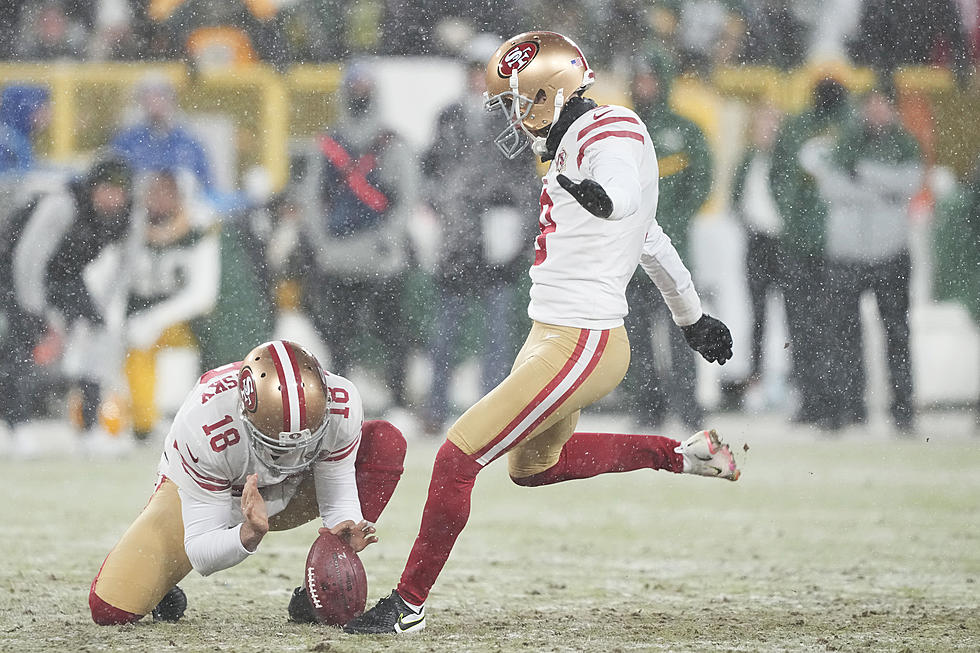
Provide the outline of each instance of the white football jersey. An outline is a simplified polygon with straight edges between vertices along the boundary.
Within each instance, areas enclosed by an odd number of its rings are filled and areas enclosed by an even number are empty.
[[[620,326],[628,311],[625,290],[644,254],[659,267],[668,256],[673,279],[690,277],[656,219],[659,174],[656,154],[646,126],[634,112],[622,106],[607,105],[597,107],[578,117],[565,132],[543,181],[539,219],[540,232],[535,241],[535,257],[530,273],[532,283],[528,315],[537,322],[588,329],[608,329]],[[613,201],[613,213],[607,220],[594,216],[556,182],[560,173],[575,183],[589,178],[599,183]],[[690,304],[693,285],[684,300]],[[699,299],[696,308],[688,307],[700,315]],[[666,287],[657,283],[663,293]]]
[[[242,363],[233,363],[205,373],[184,401],[176,416],[164,444],[158,471],[178,485],[182,497],[210,504],[227,504],[231,512],[228,525],[241,523],[240,496],[247,477],[254,473],[258,475],[258,487],[267,504],[267,513],[271,516],[283,510],[308,471],[289,474],[277,474],[259,462],[254,454],[238,410],[237,375]],[[319,457],[312,469],[317,481],[317,496],[324,522],[332,525],[344,519],[361,520],[356,485],[352,485],[354,460],[360,440],[363,411],[360,396],[354,384],[343,377],[325,374],[332,400],[330,414]],[[329,479],[338,479],[337,488],[329,487]],[[328,480],[322,494],[320,477]],[[336,508],[342,509],[340,514],[329,514]]]

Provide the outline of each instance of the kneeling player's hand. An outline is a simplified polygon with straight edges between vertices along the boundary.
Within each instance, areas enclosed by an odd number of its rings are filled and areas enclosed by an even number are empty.
[[[707,314],[703,314],[701,318],[693,324],[681,328],[690,347],[699,353],[706,360],[710,363],[717,361],[720,365],[724,365],[732,356],[732,350],[733,342],[731,334],[727,326],[721,321]]]
[[[356,524],[351,520],[346,520],[329,529],[325,528],[318,529],[320,533],[328,532],[339,537],[349,544],[356,552],[360,552],[369,545],[378,541],[378,537],[374,535],[376,531],[375,527],[364,520]]]
[[[561,187],[571,194],[583,207],[595,216],[605,219],[612,215],[613,205],[607,193],[599,183],[590,179],[584,179],[579,183],[573,182],[563,174],[559,174],[556,178]]]
[[[249,551],[255,551],[259,543],[269,529],[269,525],[266,504],[257,487],[257,474],[251,474],[247,479],[241,496],[241,507],[244,520],[240,532],[240,538],[243,545]]]

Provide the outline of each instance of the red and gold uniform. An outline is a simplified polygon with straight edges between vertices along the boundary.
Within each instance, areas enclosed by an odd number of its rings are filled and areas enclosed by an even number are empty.
[[[605,473],[647,468],[682,472],[684,462],[676,440],[652,435],[574,433],[580,410],[607,394],[620,383],[628,368],[631,351],[622,321],[628,310],[624,291],[638,264],[650,275],[662,293],[678,325],[693,325],[703,314],[690,274],[656,220],[658,172],[655,150],[646,128],[633,111],[621,106],[600,106],[576,96],[595,78],[577,47],[563,36],[547,32],[534,32],[512,38],[492,57],[487,71],[489,107],[502,106],[509,113],[510,129],[519,124],[533,136],[543,130],[549,137],[535,137],[535,152],[550,154],[551,163],[543,181],[528,312],[534,324],[508,378],[458,418],[437,456],[419,534],[396,590],[409,607],[422,606],[468,517],[471,491],[477,474],[486,465],[507,453],[511,479],[523,486],[541,485]],[[559,174],[577,182],[587,179],[600,184],[611,201],[612,210],[604,219],[589,211],[558,181]],[[506,130],[497,138],[498,147],[511,159],[522,150]]]

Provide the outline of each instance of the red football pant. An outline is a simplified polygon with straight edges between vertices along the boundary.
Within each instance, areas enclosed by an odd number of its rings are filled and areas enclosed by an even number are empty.
[[[414,605],[423,604],[450,554],[453,546],[469,517],[472,490],[477,475],[482,468],[473,457],[468,456],[448,439],[441,447],[435,460],[420,530],[397,588],[401,598]],[[590,477],[604,473],[629,471],[644,468],[660,469],[675,472],[682,472],[683,456],[673,450],[679,443],[675,440],[658,436],[580,433],[572,436],[563,448],[558,462],[550,468],[532,476],[514,480],[520,485],[534,486]]]

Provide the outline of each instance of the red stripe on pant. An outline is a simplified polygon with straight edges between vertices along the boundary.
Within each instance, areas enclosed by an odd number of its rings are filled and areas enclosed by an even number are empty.
[[[480,458],[500,442],[510,435],[513,431],[536,407],[540,405],[569,374],[582,355],[589,335],[589,330],[582,329],[572,354],[561,369],[534,398],[530,400],[520,412],[512,419],[510,423],[487,444],[475,453],[475,458]]]
[[[521,442],[560,407],[582,384],[591,374],[600,360],[608,340],[609,332],[604,330],[600,336],[600,340],[587,366],[569,388],[545,411],[526,429],[524,433],[511,444],[506,450],[509,450]],[[505,451],[499,454],[494,459],[507,452]]]

